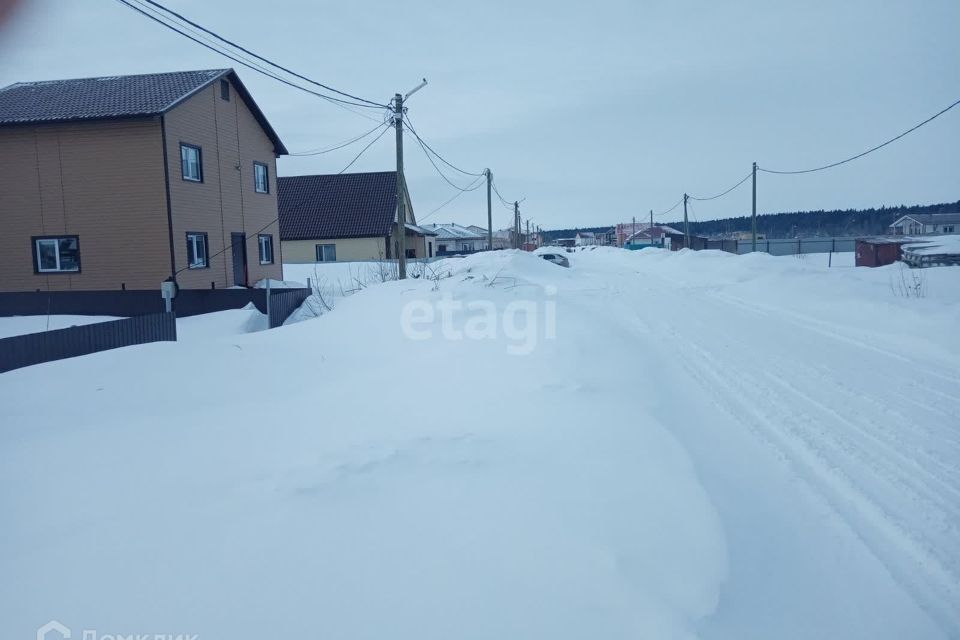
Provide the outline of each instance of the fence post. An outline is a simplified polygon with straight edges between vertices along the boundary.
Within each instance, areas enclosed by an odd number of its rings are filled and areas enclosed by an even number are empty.
[[[268,318],[268,328],[272,328],[271,309],[271,281],[269,276],[266,281],[266,314]]]

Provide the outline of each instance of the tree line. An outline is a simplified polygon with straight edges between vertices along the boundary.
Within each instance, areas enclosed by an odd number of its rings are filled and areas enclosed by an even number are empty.
[[[904,215],[913,214],[948,213],[960,212],[960,201],[928,205],[904,205],[864,209],[822,210],[761,214],[757,216],[757,233],[770,238],[779,238],[882,235],[895,220]],[[702,221],[690,221],[690,233],[710,237],[722,237],[751,231],[751,219],[749,214],[725,219]],[[612,226],[550,230],[543,232],[546,240],[575,237],[580,231],[599,232],[611,231]],[[664,223],[679,230],[683,228],[682,220]],[[638,228],[642,221],[638,219]]]

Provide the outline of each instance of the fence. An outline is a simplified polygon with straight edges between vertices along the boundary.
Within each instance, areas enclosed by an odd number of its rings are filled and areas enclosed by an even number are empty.
[[[302,289],[294,289],[270,290],[269,309],[269,327],[272,329],[283,325],[286,320],[311,294],[311,289],[306,288]]]
[[[765,252],[775,256],[795,255],[800,254],[840,252],[853,252],[856,248],[856,238],[844,237],[831,237],[827,238],[806,238],[758,240],[756,244],[757,251]],[[752,252],[752,240],[741,240],[737,241],[736,253],[744,254]]]
[[[164,302],[158,290],[110,290],[106,291],[64,291],[0,292],[0,317],[18,315],[101,315],[127,317],[164,312]],[[179,318],[219,311],[242,308],[251,302],[263,313],[267,312],[266,289],[181,289],[173,302],[173,308]],[[310,291],[307,289],[273,290],[275,295],[285,291]]]
[[[111,321],[0,339],[0,373],[11,370],[45,362],[74,357],[126,346],[162,341],[177,341],[175,314],[164,312]]]

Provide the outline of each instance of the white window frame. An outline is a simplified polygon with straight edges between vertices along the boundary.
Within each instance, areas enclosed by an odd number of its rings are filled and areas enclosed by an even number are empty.
[[[200,269],[209,268],[209,256],[207,234],[204,232],[187,232],[186,237],[187,237],[188,251],[187,257],[188,265],[188,269]],[[191,249],[195,259],[198,254],[197,249],[198,245],[203,247],[203,262],[190,262]]]
[[[259,234],[258,238],[259,254],[259,261],[261,265],[272,264],[274,263],[274,259],[273,236],[269,234]],[[266,246],[269,250],[269,260],[264,260],[265,250]]]
[[[184,181],[203,183],[202,152],[202,148],[188,143],[180,142],[180,154],[181,176]],[[184,156],[185,152],[192,152],[196,154],[196,165],[197,173],[195,177],[186,173],[187,169],[190,165],[188,159],[186,165]]]
[[[36,266],[38,273],[76,273],[80,271],[79,258],[79,240],[77,235],[66,236],[35,238],[34,242]],[[60,247],[60,242],[65,239],[76,239],[77,245],[77,264],[76,268],[68,269],[63,269],[61,264]],[[46,243],[51,243],[54,248],[54,256],[56,263],[55,268],[44,268],[42,264],[40,246]]]
[[[255,161],[254,162],[254,188],[256,193],[269,194],[269,169],[267,164]],[[263,187],[261,190],[261,185],[259,175],[261,168],[263,175]]]

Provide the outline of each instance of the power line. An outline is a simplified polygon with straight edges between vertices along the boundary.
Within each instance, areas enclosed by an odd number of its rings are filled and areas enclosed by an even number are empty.
[[[321,83],[301,74],[297,73],[234,42],[170,9],[155,0],[141,0],[212,36],[228,45],[289,74],[304,81],[355,101],[363,103],[371,107],[387,108],[385,105],[342,91],[328,85]]]
[[[808,169],[787,171],[766,169],[758,166],[757,169],[766,173],[787,175],[811,173],[835,167],[847,163],[865,156],[886,146],[900,139],[932,121],[960,104],[960,100],[957,101],[920,123],[898,135],[876,146],[856,155],[837,162],[822,166]]]
[[[485,172],[480,172],[476,173],[467,171],[458,167],[447,160],[426,143],[419,135],[409,119],[409,116],[405,115],[406,122],[410,130],[421,146],[437,157],[438,159],[449,167],[465,175],[475,177],[485,176]]]
[[[467,189],[458,191],[456,194],[424,216],[417,222],[420,224],[461,196],[468,191],[472,191],[480,187],[485,176],[480,176],[475,182],[476,186],[468,187]]]
[[[385,132],[392,128],[384,123],[382,132],[372,141],[368,144],[342,169],[336,175],[341,175],[348,169],[376,142],[383,136]],[[233,241],[221,250],[207,257],[207,261],[220,255],[233,248],[237,241]],[[263,231],[275,223],[279,221],[279,215],[252,234],[250,237],[257,236]],[[179,274],[189,269],[189,265],[176,271],[172,274],[174,278]]]
[[[660,217],[668,214],[674,210],[683,203],[685,197],[681,197],[673,206],[666,210],[659,213],[655,213],[653,217]]]
[[[427,159],[434,168],[437,173],[447,184],[461,192],[471,190],[471,189],[462,187],[453,182],[450,178],[447,177],[439,167],[428,150],[424,142],[414,132],[414,136]],[[480,174],[480,177],[485,177],[485,174]]]
[[[290,156],[295,156],[299,157],[321,155],[347,147],[373,134],[387,123],[381,123],[372,129],[362,134],[347,141],[331,147],[318,149],[295,153],[287,154]]]
[[[716,195],[709,197],[703,197],[703,198],[692,196],[688,196],[689,200],[708,201],[718,199],[730,193],[746,182],[753,175],[751,170],[744,178],[728,189]]]
[[[373,108],[373,105],[352,102],[324,94],[307,88],[285,79],[231,53],[222,50],[211,44],[189,34],[172,24],[165,21],[126,0],[115,0],[121,4],[174,32],[245,67],[291,87],[328,101],[334,104]],[[377,107],[386,108],[386,105],[376,105]]]

